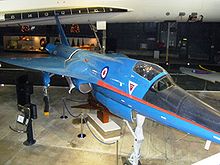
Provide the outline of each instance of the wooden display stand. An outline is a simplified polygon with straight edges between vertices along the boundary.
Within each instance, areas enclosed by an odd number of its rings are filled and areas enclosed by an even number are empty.
[[[99,110],[101,111],[97,111],[97,116],[99,120],[103,123],[108,123],[109,121],[109,115],[110,115],[108,111],[104,110]]]

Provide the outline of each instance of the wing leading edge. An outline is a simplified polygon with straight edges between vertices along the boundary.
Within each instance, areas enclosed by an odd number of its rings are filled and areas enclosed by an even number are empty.
[[[0,58],[0,61],[3,62],[14,65],[30,69],[39,70],[37,71],[42,71],[59,75],[75,78],[84,80],[89,81],[92,83],[96,83],[98,80],[91,72],[90,66],[79,59],[75,59],[70,63],[66,63],[64,58],[63,57],[55,56],[48,56],[50,57],[38,58]]]

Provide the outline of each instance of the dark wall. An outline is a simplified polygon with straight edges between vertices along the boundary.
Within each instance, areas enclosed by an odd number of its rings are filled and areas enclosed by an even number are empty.
[[[107,39],[108,44],[110,44],[110,47],[120,49],[131,49],[135,50],[140,48],[140,43],[145,43],[150,42],[146,39],[154,37],[155,39],[156,35],[156,24],[154,23],[133,23],[127,24],[123,23],[125,24],[108,24],[107,27]],[[14,36],[12,35],[19,36],[25,35],[46,36],[58,36],[56,26],[36,26],[34,30],[25,33],[21,32],[20,28],[21,27],[17,26],[16,27],[12,27],[0,28],[0,36]],[[80,33],[71,33],[70,30],[71,25],[64,25],[64,29],[67,36],[70,37],[94,37],[93,31],[90,29],[89,25],[80,25]],[[101,40],[102,34],[103,33],[99,32],[97,33]]]
[[[123,23],[120,23],[116,24],[108,24],[108,30],[107,37],[116,41],[117,43],[117,49],[124,49],[139,50],[140,48],[140,44],[142,43],[146,43],[151,47],[149,42],[150,42],[149,38],[155,38],[156,40],[156,24],[154,23]]]
[[[177,40],[181,40],[181,38],[187,38],[188,46],[188,57],[192,59],[205,59],[211,61],[219,60],[218,59],[219,54],[218,52],[220,49],[220,23],[203,23],[200,22],[196,23],[179,23],[178,25],[178,29]]]
[[[185,58],[193,58],[197,59],[201,58],[215,61],[220,58],[220,23],[178,23],[176,33],[176,43],[177,43],[184,38],[187,38],[187,54]],[[156,23],[119,23],[115,24],[107,24],[107,49],[110,50],[122,49],[139,50],[142,43],[146,44],[148,50],[152,50],[157,49],[157,43],[158,27]],[[35,30],[26,33],[22,33],[19,26],[14,27],[8,27],[0,28],[0,45],[2,45],[2,36],[11,35],[25,35],[48,36],[57,36],[57,30],[56,26],[36,26]],[[70,30],[71,25],[64,25],[65,32],[68,37],[94,37],[94,35],[89,26],[90,25],[80,25],[80,33],[71,33]],[[176,51],[174,52],[178,52],[179,48],[179,44],[176,44]],[[101,39],[103,34],[99,31],[98,35]],[[160,27],[164,27],[162,25],[167,23],[161,23]]]
[[[3,47],[3,36],[0,35],[0,51]]]

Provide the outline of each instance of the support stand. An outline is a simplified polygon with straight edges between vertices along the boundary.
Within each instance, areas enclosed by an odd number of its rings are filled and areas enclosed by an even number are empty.
[[[97,44],[100,50],[102,51],[102,47],[98,36],[97,34],[97,30],[95,26],[91,24],[89,24],[89,25],[95,36],[97,41]]]
[[[24,115],[22,116],[18,116],[17,121],[19,123],[23,125],[27,126],[26,131],[25,131],[27,134],[27,139],[23,144],[27,146],[31,146],[31,145],[35,144],[36,140],[34,140],[33,135],[32,121],[33,119],[37,119],[37,107],[35,104],[31,104],[31,94],[33,94],[33,84],[32,84],[28,81],[28,77],[29,76],[25,75],[20,77],[17,79],[16,89],[17,97],[18,110]]]
[[[81,113],[81,132],[82,133],[78,134],[78,138],[82,139],[86,137],[86,134],[83,133],[83,113]]]
[[[26,108],[25,115],[26,116],[30,117],[29,118],[29,121],[28,121],[26,133],[27,133],[27,139],[23,144],[27,146],[31,146],[31,145],[35,144],[36,140],[33,138],[33,134],[32,121],[33,119],[37,119],[37,108],[35,104],[31,104],[30,103],[29,108]]]
[[[116,142],[116,165],[118,165],[119,154],[118,151],[118,139]]]
[[[69,117],[65,115],[65,105],[63,105],[63,109],[62,116],[60,118],[64,120],[68,118]],[[64,101],[64,100],[63,99],[63,101]],[[64,104],[65,104],[65,103],[64,102]]]
[[[175,29],[174,28],[176,29],[177,25],[177,23],[172,21],[168,21],[167,24],[167,32],[166,47],[166,55],[165,64],[170,67],[169,60],[169,56],[170,42],[170,37],[171,29]]]
[[[31,118],[29,122],[28,121],[27,130],[27,140],[24,142],[23,143],[24,145],[29,146],[30,146],[36,143],[36,141],[33,137],[32,121],[32,120]]]
[[[106,50],[106,40],[107,36],[106,38],[107,34],[106,36],[106,30],[103,30],[102,35],[102,54],[105,54]]]
[[[168,64],[169,66],[169,46],[170,42],[169,44],[170,40],[170,32],[171,24],[172,23],[168,22],[167,29],[167,35],[166,48],[166,66]]]

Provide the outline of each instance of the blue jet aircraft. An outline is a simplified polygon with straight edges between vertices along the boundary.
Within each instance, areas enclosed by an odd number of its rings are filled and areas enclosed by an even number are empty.
[[[121,54],[100,54],[76,48],[70,47],[57,15],[55,17],[61,39],[62,44],[58,45],[48,44],[45,49],[50,53],[50,57],[38,58],[0,58],[0,61],[11,64],[44,72],[44,81],[45,89],[49,86],[50,80],[50,74],[62,75],[66,77],[71,89],[76,88],[83,93],[87,93],[91,92],[95,99],[107,108],[112,113],[127,121],[132,122],[135,120],[138,123],[134,133],[134,150],[129,159],[132,165],[137,165],[140,158],[140,150],[141,144],[144,138],[142,128],[145,118],[148,118],[165,125],[202,138],[220,144],[220,113],[216,110],[188,93],[176,85],[168,73],[161,67],[153,63],[131,59]],[[48,101],[47,97],[44,98]]]

